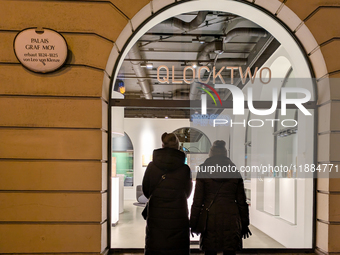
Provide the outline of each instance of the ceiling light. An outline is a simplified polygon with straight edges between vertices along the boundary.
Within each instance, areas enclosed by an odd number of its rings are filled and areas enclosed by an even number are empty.
[[[153,68],[153,64],[151,63],[142,63],[140,66],[144,68],[151,69]]]
[[[192,63],[192,67],[195,68],[197,67],[197,64],[196,63]]]
[[[148,69],[152,69],[153,68],[153,64],[152,63],[148,63],[147,65],[146,63],[146,68]]]

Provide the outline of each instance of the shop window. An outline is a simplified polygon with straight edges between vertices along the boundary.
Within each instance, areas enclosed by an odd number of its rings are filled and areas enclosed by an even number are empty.
[[[187,128],[181,128],[174,131],[180,142],[180,148],[186,155],[186,161],[185,163],[189,165],[191,169],[192,173],[192,178],[195,180],[197,173],[195,169],[199,165],[204,162],[205,159],[208,158],[209,151],[211,147],[211,143],[209,139],[203,132],[199,130],[194,128],[190,128],[186,127]]]
[[[119,174],[124,176],[124,186],[133,186],[133,178],[134,174],[133,161],[133,146],[131,141],[129,137],[125,132],[123,137],[116,137],[112,138],[112,169],[113,175],[111,176],[116,176],[116,174]]]
[[[124,115],[126,119],[138,118],[153,119],[155,123],[152,128],[168,131],[166,120],[181,123],[178,127],[184,126],[182,121],[186,120],[189,127],[179,128],[173,131],[179,138],[181,148],[187,155],[187,163],[191,168],[195,180],[195,166],[202,164],[208,156],[212,141],[224,140],[227,146],[228,154],[242,174],[250,210],[252,237],[244,241],[244,248],[270,248],[311,249],[313,238],[313,178],[304,178],[291,168],[286,171],[274,171],[275,166],[295,166],[314,163],[314,129],[315,85],[310,78],[311,74],[304,55],[289,34],[281,35],[286,32],[279,24],[256,10],[252,10],[252,21],[246,18],[250,11],[249,5],[244,5],[238,1],[221,1],[214,7],[214,0],[207,5],[208,1],[187,1],[178,5],[191,7],[167,13],[163,19],[158,16],[159,23],[155,22],[135,32],[135,37],[127,45],[127,50],[122,53],[118,67],[114,74],[113,85],[115,79],[124,85],[124,99],[119,99],[117,105],[127,99]],[[125,180],[131,178],[124,186],[140,184],[143,172],[157,143],[152,130],[146,134],[130,136],[141,143],[140,149],[147,147],[140,157],[136,155],[135,181],[133,179],[133,148],[113,148],[121,138],[114,138],[112,155],[116,160],[116,172],[124,175]],[[309,91],[311,95],[308,110],[312,116],[307,116],[295,105],[289,107],[284,115],[282,111],[281,88],[303,88]],[[111,248],[143,248],[144,226],[139,220],[141,208],[129,206],[134,223],[127,219],[133,230],[141,239],[131,244],[118,244],[119,238],[112,239]],[[237,98],[229,89],[222,89],[222,85],[233,85],[233,89],[237,90],[244,100],[238,107],[244,107],[244,114],[234,114],[234,103]],[[276,108],[269,114],[255,114],[253,109],[262,110],[268,109],[277,102]],[[169,109],[161,104],[157,104],[153,101],[166,100],[165,106],[171,104],[169,100],[174,100],[175,108]],[[300,99],[299,93],[291,93],[286,96],[290,99]],[[131,198],[136,190],[126,187],[125,192]],[[190,106],[180,107],[180,100],[190,101]],[[254,167],[267,167],[265,171],[256,172]],[[118,237],[120,232],[119,223],[114,231]],[[244,78],[245,72],[250,72],[250,77]],[[134,99],[144,102],[134,105]],[[273,90],[278,92],[276,99]],[[137,120],[134,127],[139,128]],[[254,103],[252,110],[249,103]],[[289,125],[295,122],[299,125]],[[243,6],[246,11],[242,14]],[[125,163],[119,164],[120,159]],[[246,168],[250,171],[242,171]]]
[[[180,146],[182,151],[188,154],[195,154],[193,153],[205,154],[209,153],[209,151],[211,147],[211,143],[208,137],[201,131],[197,129],[191,128],[181,128],[174,131],[172,132],[175,133],[178,138],[180,142]]]

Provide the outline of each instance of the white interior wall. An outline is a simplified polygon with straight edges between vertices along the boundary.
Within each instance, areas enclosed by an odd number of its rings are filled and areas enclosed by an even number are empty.
[[[161,140],[161,135],[165,132],[172,132],[179,128],[186,127],[192,127],[201,130],[210,139],[211,143],[218,139],[224,139],[228,145],[229,141],[229,134],[228,132],[229,128],[223,127],[214,128],[211,126],[195,126],[187,119],[169,119],[147,118],[124,118],[124,130],[130,138],[134,149],[134,187],[124,187],[124,200],[136,200],[136,186],[141,184],[146,167],[142,167],[142,156],[145,155],[147,156],[152,155],[154,149],[161,148],[162,145]]]
[[[250,210],[251,224],[288,248],[312,248],[312,212],[313,198],[312,194],[313,186],[313,178],[299,178],[295,180],[295,190],[282,190],[286,187],[281,187],[281,191],[279,194],[280,182],[278,181],[263,180],[259,178],[251,178],[251,205]],[[273,135],[274,129],[269,126],[258,128],[252,128],[251,165],[269,164],[274,165],[274,139]],[[297,150],[297,164],[309,164],[313,163],[313,117],[305,116],[299,110],[299,119]],[[244,165],[244,145],[246,130],[239,125],[231,130],[232,136],[232,157],[237,165]],[[283,69],[288,70],[285,64],[283,68],[280,64],[275,71],[272,65],[278,57],[284,57],[293,63],[289,55],[281,46],[264,65],[270,67],[274,73],[280,73]],[[254,87],[254,100],[271,100],[271,86],[262,85]],[[283,218],[287,217],[291,222],[281,219],[279,211],[278,196],[280,193],[282,201],[284,192],[294,201],[285,198],[286,206],[288,211],[283,214]],[[234,121],[242,122],[246,118],[247,114],[243,116],[234,116]],[[307,77],[300,73],[296,72],[296,77]],[[262,117],[253,115],[251,118],[256,119],[263,119]],[[296,208],[295,215],[292,215],[292,206]],[[310,90],[310,84],[305,83],[303,85]],[[272,119],[276,116],[266,116],[267,119]],[[274,86],[280,88],[279,84],[276,81]],[[274,77],[281,77],[278,75],[274,75]],[[288,188],[292,185],[286,185]],[[295,224],[292,224],[295,218]]]
[[[124,200],[136,200],[136,186],[142,184],[143,177],[146,167],[142,167],[142,158],[144,154],[147,158],[152,154],[154,149],[160,148],[162,147],[161,136],[164,132],[171,132],[180,127],[185,127],[189,125],[189,120],[183,119],[160,119],[138,118],[124,118],[124,130],[130,138],[133,145],[134,151],[134,159],[133,163],[134,167],[134,185],[131,187],[124,187]]]
[[[237,125],[237,128],[231,128],[231,147],[230,156],[232,160],[238,168],[245,165],[245,143],[246,129],[247,128],[242,125]],[[245,114],[246,115],[242,116],[234,116],[232,121],[240,123],[244,121],[244,119],[248,120],[244,116],[247,116],[249,111],[245,109]]]

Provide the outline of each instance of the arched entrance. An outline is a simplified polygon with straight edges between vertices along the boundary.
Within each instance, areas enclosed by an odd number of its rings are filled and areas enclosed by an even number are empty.
[[[315,85],[311,79],[314,73],[310,70],[309,62],[306,58],[305,54],[293,35],[279,22],[271,15],[253,7],[247,3],[235,1],[214,1],[214,6],[208,1],[196,1],[194,2],[177,3],[150,17],[148,21],[141,25],[127,41],[124,45],[115,65],[115,70],[112,76],[112,84],[115,84],[120,68],[127,57],[128,52],[132,49],[139,39],[153,27],[163,21],[183,13],[202,12],[208,10],[212,12],[223,12],[230,13],[237,16],[249,19],[252,23],[257,25],[270,33],[280,44],[281,48],[277,47],[271,52],[271,57],[275,52],[275,57],[264,59],[262,65],[268,66],[283,55],[288,59],[291,67],[294,71],[295,77],[305,78],[303,88],[308,88],[311,94],[311,99],[312,105],[308,108],[313,110],[315,106],[316,96]],[[275,224],[278,215],[279,201],[279,194],[274,198],[265,196],[265,190],[278,189],[283,186],[262,183],[264,184],[258,184],[258,188],[262,185],[262,195],[257,195],[256,199],[261,200],[255,210],[261,211],[262,215],[269,213],[273,224]],[[282,247],[291,248],[296,248],[311,249],[313,246],[313,237],[312,233],[313,225],[313,208],[308,207],[309,221],[306,232],[297,232],[296,235],[304,235],[305,239],[298,244],[286,244]],[[266,87],[263,87],[257,97],[261,101],[271,100],[266,94]],[[156,96],[147,91],[142,90],[145,98],[151,99]],[[135,54],[133,58],[129,52],[129,62],[134,59],[138,62],[142,62],[140,57]],[[313,150],[309,158],[308,164],[314,164],[315,156]],[[313,183],[309,181],[304,192],[313,190]],[[311,129],[311,136],[314,140],[315,129]],[[229,141],[229,145],[235,143],[236,139]],[[312,120],[308,122],[314,128],[314,122]],[[278,88],[282,88],[282,84],[278,82]],[[271,233],[271,230],[266,229],[267,233]],[[224,108],[228,116],[228,109]],[[298,203],[294,197],[294,204]],[[232,132],[239,132],[239,130],[229,131]],[[267,151],[262,151],[262,153],[270,153]],[[203,62],[201,58],[197,60]],[[261,220],[266,220],[264,216]],[[195,64],[191,62],[192,67]],[[238,149],[235,149],[235,155]],[[307,226],[301,226],[302,229]],[[246,84],[243,88],[247,88]],[[233,148],[237,148],[236,144]],[[313,200],[313,196],[309,199]],[[314,148],[314,143],[311,147]],[[200,38],[195,39],[200,40]]]

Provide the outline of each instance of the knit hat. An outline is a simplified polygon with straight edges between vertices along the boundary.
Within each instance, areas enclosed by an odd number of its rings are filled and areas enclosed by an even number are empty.
[[[170,148],[179,149],[179,141],[177,137],[174,133],[165,133],[167,132],[163,133],[162,137],[161,137],[163,149],[165,147]]]
[[[226,145],[225,141],[221,140],[216,140],[213,144],[211,148],[209,153],[209,157],[216,156],[227,156],[227,152]]]

